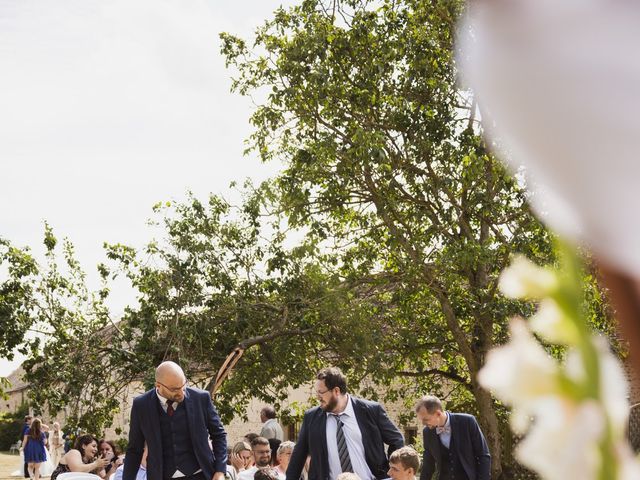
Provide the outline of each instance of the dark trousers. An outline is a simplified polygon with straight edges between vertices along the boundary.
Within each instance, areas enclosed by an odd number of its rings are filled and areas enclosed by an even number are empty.
[[[28,464],[26,461],[24,464],[24,478],[30,478],[30,477],[28,469]]]

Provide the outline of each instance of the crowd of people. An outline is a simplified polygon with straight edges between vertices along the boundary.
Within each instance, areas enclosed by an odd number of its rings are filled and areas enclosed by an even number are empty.
[[[51,427],[42,423],[41,418],[26,416],[22,432],[22,450],[24,461],[24,477],[38,480],[42,477],[50,477],[54,480],[62,472],[92,472],[105,479],[110,479],[119,466],[123,463],[123,456],[114,442],[103,439],[99,440],[90,435],[79,435],[72,446],[70,436],[65,435],[58,422],[53,422]]]
[[[445,411],[439,399],[433,396],[424,396],[416,404],[416,418],[424,425],[422,462],[416,450],[404,444],[404,438],[380,403],[356,397],[348,393],[346,376],[337,368],[325,368],[317,374],[314,386],[319,405],[306,411],[296,443],[285,439],[272,406],[266,406],[261,410],[262,431],[249,434],[229,445],[226,433],[208,392],[187,386],[187,380],[180,366],[172,362],[164,362],[156,369],[156,386],[134,400],[131,412],[128,449],[124,457],[113,442],[82,435],[77,438],[74,446],[58,458],[50,480],[55,480],[62,472],[86,472],[110,480],[380,480],[413,480],[420,471],[420,480],[490,480],[491,460],[485,439],[474,416]],[[24,433],[24,456],[29,476],[38,479],[47,439],[39,419],[29,419],[30,424]],[[56,424],[49,436],[49,448],[58,452],[65,438]]]

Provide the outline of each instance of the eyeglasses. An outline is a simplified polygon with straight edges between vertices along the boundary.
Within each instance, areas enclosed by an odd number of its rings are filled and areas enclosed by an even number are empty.
[[[165,388],[169,391],[173,393],[176,393],[181,391],[185,389],[187,384],[187,380],[182,386],[178,387],[169,387],[163,384],[162,382],[156,381],[156,382]]]
[[[316,391],[316,396],[319,397],[320,397],[326,393],[332,390],[328,389],[324,391]]]

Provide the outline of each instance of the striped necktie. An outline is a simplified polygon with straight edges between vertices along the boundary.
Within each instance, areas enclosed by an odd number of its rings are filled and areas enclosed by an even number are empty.
[[[167,409],[166,413],[170,416],[173,416],[175,409],[174,411],[173,405],[173,401],[169,400],[167,400],[166,405],[167,405]]]
[[[338,451],[339,458],[342,472],[353,472],[353,469],[350,458],[343,429],[343,424],[340,418],[341,415],[335,414],[331,415],[335,417],[337,426],[336,435]]]

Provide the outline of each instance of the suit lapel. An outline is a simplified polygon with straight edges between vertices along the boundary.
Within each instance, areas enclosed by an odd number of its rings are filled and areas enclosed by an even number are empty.
[[[190,394],[188,387],[185,391],[185,395],[184,399],[182,403],[183,403],[185,409],[185,413],[187,417],[187,421],[191,434],[190,436],[193,443],[195,428],[195,417],[194,410],[193,399]]]
[[[326,413],[322,409],[318,407],[317,414],[316,422],[317,428],[316,427],[317,434],[321,437],[317,440],[319,440],[322,452],[322,462],[324,463],[323,468],[326,473],[327,478],[329,475],[328,452],[326,430]]]
[[[371,424],[368,413],[363,403],[358,401],[358,399],[350,396],[349,399],[352,405],[354,413],[361,435],[363,447],[364,449],[365,459],[370,468],[373,463],[369,457],[371,453],[375,451],[375,448],[371,447],[372,438],[370,432],[373,427]]]
[[[153,433],[153,438],[158,448],[161,453],[160,458],[162,458],[162,441],[160,428],[158,427],[160,423],[159,408],[161,409],[160,402],[157,396],[155,389],[150,392],[147,411],[150,418],[149,426],[150,426]]]
[[[451,428],[450,441],[449,449],[454,452],[455,445],[455,441],[459,435],[458,428],[459,430],[459,424],[458,419],[455,414],[450,413],[452,412],[447,412],[449,416],[450,428]]]
[[[369,430],[368,426],[363,423],[366,418],[366,413],[362,404],[352,397],[350,395],[349,400],[351,402],[357,423],[363,438],[363,445],[365,441],[370,436],[363,434]],[[365,452],[368,450],[365,445]]]
[[[428,438],[431,439],[431,447],[433,451],[433,455],[439,465],[440,464],[441,454],[441,444],[440,439],[434,429],[429,431]]]

